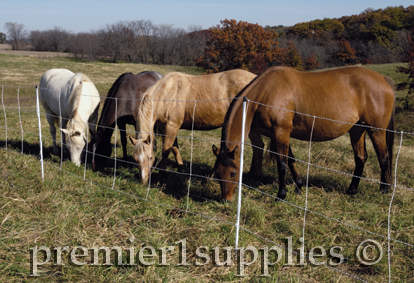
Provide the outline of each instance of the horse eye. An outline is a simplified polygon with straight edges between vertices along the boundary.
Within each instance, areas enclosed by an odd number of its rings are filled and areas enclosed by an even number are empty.
[[[237,173],[235,172],[231,172],[231,176],[232,178],[236,176]]]

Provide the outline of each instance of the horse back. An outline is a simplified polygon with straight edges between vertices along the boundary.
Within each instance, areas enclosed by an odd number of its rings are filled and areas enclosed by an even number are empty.
[[[387,128],[394,104],[394,91],[390,84],[384,76],[371,70],[359,67],[350,67],[320,72],[301,72],[285,67],[274,67],[269,69],[244,90],[241,96],[245,96],[250,100],[249,107],[252,115],[256,116],[253,127],[257,130],[261,128],[264,135],[270,129],[270,125],[276,125],[290,132],[293,138],[308,140],[315,120],[313,140],[323,141],[338,137],[349,131],[353,124],[359,123],[379,128]],[[236,111],[241,107],[234,108],[230,107],[227,120],[234,119]]]
[[[152,71],[145,71],[135,75],[131,73],[125,73],[119,76],[113,84],[108,92],[98,124],[103,127],[110,126],[119,118],[124,117],[130,117],[131,120],[127,123],[135,124],[137,118],[139,105],[140,105],[145,91],[159,80],[163,76],[160,73]]]
[[[62,116],[68,118],[70,114],[67,110],[65,103],[61,103],[68,100],[70,93],[68,93],[68,83],[75,74],[67,69],[50,69],[43,74],[40,81],[39,86],[39,96],[42,103],[47,110],[57,115],[62,114]]]

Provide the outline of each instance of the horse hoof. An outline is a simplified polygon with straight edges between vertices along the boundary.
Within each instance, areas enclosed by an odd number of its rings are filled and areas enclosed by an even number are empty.
[[[301,195],[301,189],[298,187],[295,188],[295,192],[297,195]]]
[[[281,194],[280,192],[277,197],[277,198],[283,200],[286,198],[286,192],[284,193]]]
[[[178,170],[177,168],[178,172],[184,172],[185,170],[185,165],[184,164],[182,165],[178,165]]]
[[[381,186],[380,188],[380,192],[383,194],[387,194],[388,192],[388,186]]]
[[[356,195],[357,193],[357,188],[353,187],[349,187],[347,191],[346,190],[346,194],[352,196],[352,195]]]

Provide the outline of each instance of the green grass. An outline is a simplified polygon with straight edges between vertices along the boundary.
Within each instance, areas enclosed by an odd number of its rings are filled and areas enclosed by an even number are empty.
[[[371,282],[388,282],[387,242],[388,212],[392,194],[379,194],[379,183],[362,179],[357,196],[347,196],[345,192],[351,180],[350,176],[321,168],[326,167],[352,175],[354,167],[353,155],[348,135],[326,143],[312,143],[311,163],[321,167],[310,166],[305,238],[305,254],[318,245],[324,247],[328,254],[318,259],[328,263],[334,257],[329,254],[330,249],[336,246],[342,247],[343,263],[332,268],[308,264],[299,267],[297,255],[293,257],[294,266],[286,265],[288,255],[284,248],[281,261],[269,268],[270,277],[262,277],[260,260],[245,268],[246,277],[239,277],[235,257],[232,266],[196,265],[204,260],[195,254],[199,246],[207,246],[209,258],[214,258],[213,247],[221,247],[220,260],[225,262],[224,247],[234,247],[237,204],[220,202],[221,191],[218,183],[211,179],[215,159],[210,146],[219,143],[221,131],[194,132],[192,165],[190,131],[180,131],[180,148],[185,165],[184,173],[192,170],[198,177],[174,174],[177,169],[172,154],[167,168],[172,171],[163,177],[155,170],[150,188],[140,185],[138,171],[131,158],[132,146],[128,144],[129,164],[117,160],[116,180],[110,161],[104,172],[92,172],[90,165],[77,167],[65,158],[60,171],[60,158],[50,154],[52,144],[45,116],[41,116],[45,163],[45,180],[41,178],[38,131],[33,88],[20,88],[22,113],[19,120],[16,95],[19,85],[36,85],[44,71],[51,68],[66,68],[89,75],[103,97],[118,76],[124,72],[137,73],[144,70],[155,70],[164,74],[171,71],[180,71],[195,74],[203,73],[200,69],[136,64],[113,64],[101,62],[82,62],[67,58],[40,59],[33,57],[0,55],[0,85],[15,86],[4,88],[4,101],[8,126],[6,151],[4,120],[4,111],[0,113],[0,282],[218,282],[355,282],[354,277]],[[264,167],[264,176],[260,179],[243,178],[246,185],[258,189],[244,188],[242,201],[240,241],[239,246],[260,248],[278,245],[285,247],[289,245],[287,237],[292,237],[293,252],[298,252],[301,244],[306,189],[299,195],[295,195],[293,181],[288,173],[288,203],[273,200],[278,188],[276,166],[271,164]],[[162,247],[175,246],[175,251],[167,254],[167,266],[161,265],[157,256],[155,265],[93,266],[91,257],[79,258],[86,265],[78,266],[70,263],[70,256],[64,252],[62,260],[65,265],[57,265],[53,261],[38,267],[40,277],[30,277],[30,249],[36,246],[57,247],[119,247],[124,251],[122,260],[128,262],[127,250],[133,247],[137,251],[144,247],[153,246],[158,252]],[[414,280],[414,238],[414,191],[397,187],[391,211],[391,238],[410,244],[406,245],[391,240],[392,278],[393,282],[409,282]],[[405,135],[398,163],[397,185],[413,188],[412,169],[414,152],[412,140]],[[374,266],[366,266],[359,263],[355,255],[358,244],[367,239],[374,239],[382,245],[384,252],[382,260]],[[380,171],[372,143],[367,142],[369,157],[364,170],[364,178],[378,180]],[[307,161],[309,143],[292,140],[292,148],[298,160]],[[403,79],[395,71],[395,64],[368,67],[393,78],[397,82]],[[180,265],[178,241],[185,239],[187,244],[187,265]],[[245,173],[249,170],[252,148],[246,147]],[[307,163],[297,162],[301,175],[306,178]],[[122,157],[118,134],[117,156]],[[396,135],[395,152],[398,153],[399,135]],[[396,127],[409,127],[408,123],[400,123]],[[191,182],[187,211],[188,183]],[[111,254],[111,262],[115,263],[115,253]],[[275,254],[271,254],[271,261],[275,260]],[[23,151],[21,140],[23,127]],[[102,252],[99,262],[103,262]]]

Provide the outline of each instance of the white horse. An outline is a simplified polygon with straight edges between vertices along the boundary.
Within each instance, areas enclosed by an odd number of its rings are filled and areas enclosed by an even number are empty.
[[[56,125],[58,125],[60,119],[62,119],[61,131],[64,133],[62,143],[66,146],[69,151],[71,160],[78,166],[80,165],[81,156],[86,140],[85,133],[89,125],[90,133],[94,134],[98,117],[98,113],[100,102],[99,93],[92,81],[85,75],[81,73],[76,74],[66,69],[50,69],[44,73],[40,81],[39,90],[40,99],[45,110],[53,141],[53,151],[56,156],[59,153],[56,145]],[[67,144],[65,142],[67,135]]]

